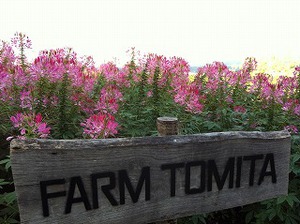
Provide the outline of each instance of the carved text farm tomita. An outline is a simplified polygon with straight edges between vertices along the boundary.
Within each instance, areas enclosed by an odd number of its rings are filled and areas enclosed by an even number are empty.
[[[121,206],[127,203],[135,203],[139,201],[141,195],[144,195],[142,200],[151,201],[151,195],[156,192],[151,192],[151,183],[157,180],[152,178],[151,173],[152,167],[148,166],[141,167],[140,175],[136,179],[138,180],[133,183],[130,173],[125,169],[92,173],[89,178],[91,187],[86,185],[83,181],[81,176],[65,177],[58,179],[46,180],[40,181],[40,186],[43,214],[44,217],[49,216],[49,201],[54,200],[60,197],[66,197],[63,214],[71,213],[73,203],[82,203],[86,210],[98,209],[102,200],[108,200],[111,206]],[[258,154],[233,157],[229,157],[225,163],[224,168],[220,169],[215,159],[205,160],[200,160],[162,164],[159,168],[163,175],[167,174],[168,178],[165,179],[165,183],[161,183],[169,186],[168,197],[176,197],[176,181],[179,170],[184,171],[184,186],[183,190],[185,195],[200,194],[206,191],[212,191],[214,185],[220,191],[225,187],[229,189],[234,188],[240,188],[242,184],[249,186],[260,185],[265,181],[273,183],[277,183],[277,177],[275,167],[274,153],[268,153],[266,154]],[[66,185],[67,190],[52,192],[48,192],[48,187],[55,185]],[[191,175],[196,175],[199,180],[196,187],[191,185],[191,180],[196,178]],[[246,182],[241,183],[241,178],[246,170],[248,175]],[[99,183],[99,179],[106,179],[107,183],[100,185]],[[129,194],[132,202],[125,201],[127,192]],[[99,200],[99,191],[106,197]],[[118,195],[112,192],[115,188],[119,191]],[[76,188],[79,193],[79,197],[75,196]],[[66,179],[70,177],[68,185]],[[87,187],[92,190],[86,191]],[[260,165],[257,168],[258,160]],[[92,193],[89,196],[87,191]],[[228,182],[228,186],[224,185]]]

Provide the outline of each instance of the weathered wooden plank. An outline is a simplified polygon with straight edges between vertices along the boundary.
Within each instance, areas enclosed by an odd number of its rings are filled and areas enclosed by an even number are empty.
[[[96,140],[14,140],[11,144],[11,155],[13,176],[16,188],[22,223],[143,223],[175,218],[200,213],[204,213],[243,205],[286,194],[288,187],[288,182],[290,147],[290,135],[284,131],[278,132],[233,132],[213,133],[185,136],[176,136]]]

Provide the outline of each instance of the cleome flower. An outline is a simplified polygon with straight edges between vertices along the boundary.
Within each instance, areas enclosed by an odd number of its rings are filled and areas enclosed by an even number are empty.
[[[115,120],[114,116],[111,115],[107,113],[105,114],[98,113],[91,116],[83,122],[81,124],[82,127],[84,127],[84,131],[83,133],[85,137],[95,139],[102,138],[106,138],[110,136],[114,136],[117,132],[118,123]]]
[[[14,127],[18,129],[20,133],[21,134],[16,137],[20,139],[31,138],[45,138],[49,137],[51,128],[48,126],[46,122],[43,122],[43,118],[41,114],[39,112],[36,116],[34,113],[28,114],[18,113],[15,115],[10,117],[10,119]]]

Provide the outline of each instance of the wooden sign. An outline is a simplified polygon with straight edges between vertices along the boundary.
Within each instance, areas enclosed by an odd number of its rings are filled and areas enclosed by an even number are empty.
[[[284,131],[277,132],[229,132],[213,133],[185,136],[147,137],[143,138],[92,140],[13,140],[11,144],[11,154],[12,168],[22,223],[35,223],[39,224],[48,223],[131,223],[144,223],[176,218],[185,216],[230,208],[260,201],[278,196],[287,194],[290,151],[290,134]]]

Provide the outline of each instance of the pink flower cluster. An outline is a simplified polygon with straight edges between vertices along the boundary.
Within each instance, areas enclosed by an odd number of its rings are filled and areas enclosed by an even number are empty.
[[[159,80],[158,84],[160,88],[165,88],[163,87],[170,86],[174,89],[178,88],[180,85],[187,84],[189,80],[189,74],[190,70],[189,65],[184,59],[176,57],[167,58],[164,56],[153,54],[145,55],[143,60],[139,60],[143,62],[143,63],[139,65],[147,71],[148,79],[147,79],[149,84],[153,84],[153,77],[156,69],[158,68],[160,73]]]
[[[294,125],[287,125],[289,126],[285,126],[284,129],[288,131],[292,134],[298,134],[298,128]]]
[[[42,121],[43,119],[42,115],[40,114],[34,115],[36,114],[28,114],[18,113],[15,115],[10,117],[10,119],[14,127],[18,129],[20,131],[20,135],[16,136],[21,139],[30,138],[46,138],[50,135],[50,131],[51,129],[47,124],[47,123]]]
[[[217,91],[223,91],[224,98],[223,100],[229,103],[233,103],[233,91],[235,87],[242,88],[247,88],[247,86],[251,80],[251,78],[248,67],[237,71],[231,71],[224,63],[218,62],[213,62],[215,63],[205,65],[205,66],[199,68],[197,73],[192,82],[180,82],[183,84],[176,88],[176,93],[174,98],[175,102],[185,107],[187,111],[198,114],[202,112],[206,105],[209,103],[207,98],[208,94],[213,96],[217,94]]]
[[[46,122],[41,122],[41,111],[56,110],[60,102],[59,93],[61,87],[67,77],[67,90],[71,95],[69,96],[73,104],[82,114],[89,121],[99,114],[105,114],[108,131],[102,130],[104,134],[94,135],[105,137],[109,134],[113,135],[117,133],[117,125],[111,125],[109,119],[116,124],[112,115],[118,111],[118,102],[123,99],[120,90],[125,84],[125,79],[126,73],[123,72],[112,63],[105,64],[96,69],[92,57],[88,57],[78,58],[76,53],[71,48],[41,51],[37,58],[30,63],[24,60],[24,50],[31,48],[31,42],[28,37],[20,33],[16,33],[14,38],[11,40],[12,46],[7,43],[3,42],[0,49],[0,101],[6,105],[11,107],[18,108],[21,112],[11,117],[12,125],[20,131],[19,138],[30,137],[37,137],[44,138],[50,136],[50,128],[46,123],[55,123],[52,117],[46,116]],[[95,91],[98,79],[103,79],[103,83],[99,84],[101,88],[99,91]],[[21,51],[21,57],[16,56],[13,47],[19,48]]]
[[[26,48],[30,49],[32,45],[31,40],[30,41],[29,37],[22,33],[18,33],[18,31],[11,40],[12,45],[17,48]]]
[[[84,122],[80,124],[82,125],[80,126],[84,127],[84,135],[93,139],[102,138],[106,138],[110,136],[114,136],[117,132],[118,123],[114,121],[116,120],[113,116],[109,114],[95,114],[91,116]]]
[[[271,103],[277,103],[281,105],[283,111],[289,111],[298,116],[300,115],[300,101],[294,97],[299,88],[299,82],[300,68],[296,66],[294,76],[290,77],[284,76],[280,76],[276,82],[272,78],[270,75],[261,73],[251,76],[250,73],[255,71],[257,62],[254,58],[247,58],[243,66],[240,70],[234,71],[230,70],[224,63],[218,62],[211,63],[199,68],[198,72],[192,81],[188,83],[184,82],[177,86],[174,97],[175,102],[185,107],[187,111],[197,114],[201,113],[205,107],[211,103],[207,97],[207,96],[218,97],[223,94],[223,99],[220,99],[220,105],[222,102],[227,102],[234,111],[243,113],[247,110],[242,104],[241,106],[239,100],[240,95],[235,94],[235,90],[241,90],[248,95],[252,94],[256,95],[257,99],[263,102],[266,108]]]
[[[54,132],[54,127],[50,127],[46,124],[55,124],[55,118],[49,115],[57,111],[62,100],[60,95],[64,86],[72,108],[78,112],[79,121],[78,125],[81,129],[84,137],[93,138],[106,138],[117,134],[122,125],[117,123],[115,119],[118,115],[121,106],[128,102],[125,94],[141,86],[145,86],[145,97],[151,98],[158,94],[153,87],[157,83],[156,88],[173,99],[176,104],[188,113],[199,115],[208,110],[214,110],[219,107],[227,107],[241,116],[247,112],[252,111],[244,95],[255,97],[264,109],[275,103],[280,106],[283,112],[299,117],[300,113],[299,86],[300,67],[296,67],[293,77],[279,77],[276,81],[266,74],[251,75],[256,71],[257,61],[253,58],[246,58],[242,68],[234,71],[221,62],[215,62],[199,67],[196,75],[191,80],[190,73],[190,66],[184,59],[177,57],[167,57],[155,54],[147,54],[136,59],[134,49],[130,61],[120,68],[112,61],[96,67],[92,57],[80,57],[70,48],[41,51],[37,57],[31,62],[26,61],[24,55],[25,50],[31,47],[31,40],[25,35],[17,32],[10,44],[5,42],[0,45],[0,104],[14,109],[14,115],[10,117],[13,127],[20,131],[19,137],[50,137],[50,130]],[[15,54],[14,48],[21,49],[21,57]],[[213,100],[217,105],[212,105]]]

